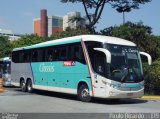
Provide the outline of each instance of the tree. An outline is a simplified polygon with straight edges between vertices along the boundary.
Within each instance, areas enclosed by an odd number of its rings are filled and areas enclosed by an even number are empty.
[[[145,86],[144,84],[145,88],[145,93],[147,94],[156,95],[160,95],[160,59],[157,59],[157,60],[153,62],[151,66],[145,65],[144,66],[144,72]]]
[[[44,39],[43,38],[38,36],[34,34],[29,34],[31,35],[24,35],[19,39],[11,42],[12,47],[15,48],[27,46],[35,44],[42,42],[43,42],[46,40]]]
[[[139,4],[144,4],[151,1],[152,0],[61,0],[61,2],[66,3],[70,2],[73,3],[82,3],[89,23],[85,26],[91,31],[94,31],[95,29],[95,25],[98,21],[100,18],[105,5],[107,3],[109,4],[119,12],[129,12],[133,9],[139,9]],[[93,13],[90,13],[92,9]]]
[[[110,3],[114,9],[115,8],[119,13],[123,13],[123,25],[125,22],[125,12],[129,12],[133,9],[139,9],[139,4],[144,4],[151,1],[152,0],[117,0],[117,2],[115,3],[110,2]]]
[[[103,35],[118,37],[128,40],[129,40],[137,44],[138,48],[142,51],[148,52],[152,56],[153,60],[157,60],[155,59],[160,58],[160,37],[152,35],[152,28],[148,26],[144,25],[143,24],[142,22],[136,23],[126,22],[128,23],[123,24],[119,26],[110,27],[100,31],[100,34]]]
[[[0,58],[10,56],[11,51],[12,47],[9,40],[8,41],[8,37],[4,36],[0,36]]]

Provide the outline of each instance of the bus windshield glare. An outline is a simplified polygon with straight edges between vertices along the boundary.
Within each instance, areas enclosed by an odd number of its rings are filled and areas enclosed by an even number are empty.
[[[127,46],[111,44],[105,44],[105,48],[107,49],[111,52],[111,56],[110,73],[110,78],[113,80],[120,82],[125,82],[132,83],[139,82],[143,80],[142,75],[142,70],[140,58],[138,54],[138,51],[136,47],[131,46]]]

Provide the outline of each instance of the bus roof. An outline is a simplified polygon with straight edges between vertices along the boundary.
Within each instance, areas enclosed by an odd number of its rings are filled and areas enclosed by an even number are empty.
[[[64,38],[55,40],[48,41],[44,42],[29,46],[19,48],[15,48],[13,51],[28,49],[43,47],[55,45],[65,44],[77,42],[80,42],[81,40],[86,41],[95,41],[104,43],[115,44],[121,45],[132,46],[136,46],[136,44],[130,41],[129,41],[119,38],[109,36],[95,35],[79,35],[81,36],[76,36]]]
[[[108,36],[98,35],[82,35],[82,40],[87,41],[98,41],[104,43],[114,44],[123,45],[132,46],[136,46],[136,44],[130,41],[115,37]]]

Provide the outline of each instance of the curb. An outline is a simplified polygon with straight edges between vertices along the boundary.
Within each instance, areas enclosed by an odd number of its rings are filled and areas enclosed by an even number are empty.
[[[160,96],[144,96],[140,99],[155,99],[160,100]]]

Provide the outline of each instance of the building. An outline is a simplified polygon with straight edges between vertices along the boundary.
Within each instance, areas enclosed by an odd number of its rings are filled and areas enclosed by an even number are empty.
[[[6,29],[1,29],[0,27],[0,36],[7,36],[8,38],[8,40],[13,41],[18,39],[22,36],[20,34],[16,34],[14,33],[10,30]]]
[[[71,13],[66,13],[68,14],[64,16],[63,19],[63,30],[66,30],[67,27],[73,28],[74,29],[78,27],[85,27],[85,20],[82,20],[82,19],[78,21],[74,20],[76,18],[81,18],[81,16],[80,12],[69,12]]]
[[[65,31],[67,27],[74,28],[74,29],[78,27],[85,27],[86,20],[80,19],[82,20],[78,21],[74,20],[74,18],[81,18],[81,16],[80,12],[71,12],[64,16],[65,17],[53,16],[47,16],[47,10],[43,9],[40,12],[40,18],[35,18],[33,21],[33,30],[34,34],[36,34],[43,37],[55,35],[60,32]]]
[[[41,10],[40,14],[40,18],[37,18],[33,20],[33,30],[34,34],[36,34],[43,37],[51,36],[56,34],[62,31],[63,31],[63,25],[62,27],[63,22],[63,18],[62,17],[54,16],[47,16],[47,10],[43,9],[44,10]]]
[[[52,16],[48,17],[48,36],[56,35],[58,33],[62,31],[63,31],[63,18],[61,17],[55,16]]]
[[[41,28],[40,22],[41,24],[40,19],[41,18],[37,18],[33,20],[33,30],[34,34],[38,34],[36,35],[41,36],[41,30],[40,26]]]
[[[40,13],[40,33],[42,37],[47,37],[48,35],[48,21],[47,10],[43,9],[42,9]]]

